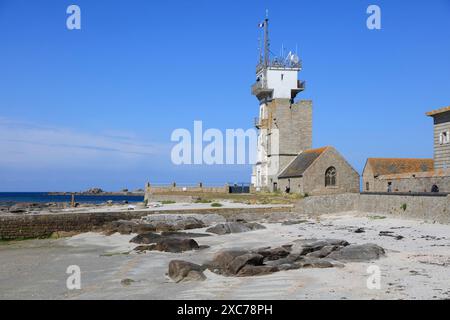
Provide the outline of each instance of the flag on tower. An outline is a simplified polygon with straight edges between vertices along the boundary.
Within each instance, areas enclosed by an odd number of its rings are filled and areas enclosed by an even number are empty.
[[[264,28],[265,24],[265,22],[261,22],[263,23],[259,23],[258,26],[260,28]]]

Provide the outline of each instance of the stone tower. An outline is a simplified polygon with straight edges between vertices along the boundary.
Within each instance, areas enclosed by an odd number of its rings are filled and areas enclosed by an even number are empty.
[[[427,113],[428,116],[433,117],[434,123],[434,163],[435,169],[450,169],[450,107],[446,107],[433,111]]]
[[[277,57],[271,60],[269,46],[269,20],[265,19],[259,26],[264,29],[264,53],[261,47],[259,64],[256,69],[256,82],[252,87],[252,94],[256,96],[260,104],[259,117],[255,119],[255,126],[259,130],[258,137],[257,161],[253,169],[252,183],[257,189],[273,191],[277,191],[277,177],[281,172],[299,153],[312,147],[312,101],[294,101],[296,96],[305,89],[305,82],[298,80],[298,75],[302,68],[301,62],[297,55],[290,52],[285,56]]]

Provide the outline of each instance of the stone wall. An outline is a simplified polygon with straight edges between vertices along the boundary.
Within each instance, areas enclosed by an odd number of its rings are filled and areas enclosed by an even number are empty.
[[[229,193],[229,185],[227,184],[223,186],[213,187],[204,187],[196,186],[198,187],[187,186],[189,187],[175,185],[177,186],[170,185],[168,186],[154,186],[147,184],[145,187],[145,191],[144,200],[150,201],[154,201],[173,200],[179,202],[190,202],[188,196],[183,196],[183,193],[198,194],[199,196],[203,193],[209,193],[207,194],[216,193]],[[161,200],[151,200],[153,199],[163,199]],[[254,191],[251,187],[250,191]],[[176,200],[179,197],[180,201]],[[173,197],[173,199],[170,198]]]
[[[303,177],[304,183],[304,192],[310,195],[319,195],[330,194],[349,193],[353,192],[357,194],[360,190],[360,176],[352,167],[334,148],[330,147],[306,170]],[[336,186],[330,187],[325,187],[325,174],[328,168],[335,167],[337,174]]]
[[[211,208],[193,209],[171,210],[138,211],[126,212],[108,212],[86,213],[45,214],[33,215],[8,215],[0,216],[0,240],[28,239],[29,238],[43,238],[48,237],[56,232],[88,232],[107,223],[112,221],[137,219],[150,214],[220,214],[225,216],[245,213],[254,214],[283,213],[292,211],[292,206],[278,206],[276,207],[242,208]]]
[[[439,186],[439,191],[445,193],[450,193],[450,171],[448,176],[436,176],[422,177],[418,176],[412,177],[399,177],[394,179],[390,179],[389,177],[380,176],[380,177],[373,180],[372,187],[369,191],[376,192],[387,192],[388,188],[388,183],[391,183],[391,187],[393,192],[431,192],[433,185]],[[420,173],[416,174],[420,176]]]
[[[149,202],[158,202],[171,201],[179,203],[192,203],[194,197],[192,196],[179,195],[169,194],[148,194],[147,192],[145,199]]]
[[[299,153],[312,147],[312,101],[308,100],[302,100],[292,105],[290,99],[274,99],[268,106],[268,119],[270,123],[270,128],[274,129],[278,129],[279,137],[278,150],[273,148],[269,145],[268,150],[269,162],[275,162],[279,170],[268,177],[268,186],[270,191],[274,191],[274,183],[278,183],[277,177],[285,168]],[[273,141],[269,137],[269,144]],[[279,184],[277,189],[280,190]],[[276,166],[272,166],[274,169]]]
[[[56,214],[30,215],[10,215],[0,216],[0,240],[24,239],[31,238],[43,238],[48,237],[55,232],[88,232],[108,222],[124,219],[131,219],[140,218],[146,214],[134,212],[121,212],[119,213],[78,213]]]
[[[383,192],[387,190],[387,186],[382,190],[376,190],[375,187],[375,180],[373,171],[371,166],[366,162],[362,175],[363,184],[362,189],[364,192],[368,192],[375,191]]]
[[[359,194],[353,193],[345,193],[347,194],[331,195],[315,196],[307,197],[301,200],[297,203],[295,207],[294,212],[302,214],[327,214],[343,212],[352,211],[356,210],[356,205],[359,200]]]
[[[308,197],[298,202],[293,212],[305,214],[326,214],[350,211],[358,211],[373,215],[392,215],[397,217],[419,219],[431,222],[450,223],[450,196],[426,195],[400,194],[388,194],[364,193],[362,194],[346,194]]]
[[[359,201],[356,202],[356,207],[358,211],[366,212],[376,214],[387,214],[399,217],[419,219],[430,222],[435,221],[442,223],[450,223],[450,196],[414,195],[403,195],[399,194],[395,195],[377,194],[361,194],[359,197]]]
[[[303,180],[302,176],[297,178],[283,179],[278,179],[278,183],[279,189],[281,192],[285,192],[287,186],[291,187],[290,188],[290,192],[293,193],[301,194],[305,194],[303,186]]]
[[[329,147],[323,154],[319,156],[307,170],[303,173],[303,177],[299,178],[285,178],[277,180],[280,191],[284,192],[287,185],[290,185],[291,193],[296,193],[312,195],[340,194],[345,193],[359,193],[360,189],[360,179],[359,175],[352,167],[333,147]],[[336,186],[325,186],[325,174],[328,168],[335,167],[337,173]]]

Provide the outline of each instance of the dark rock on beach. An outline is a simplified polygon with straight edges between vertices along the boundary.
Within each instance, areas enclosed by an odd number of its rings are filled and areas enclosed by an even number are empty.
[[[153,251],[169,252],[174,253],[179,253],[187,251],[195,250],[199,249],[199,245],[195,240],[191,239],[165,238],[167,239],[162,239],[151,245],[146,248],[146,250]]]
[[[287,257],[290,253],[290,252],[287,248],[283,247],[279,247],[277,248],[272,248],[274,249],[269,248],[265,248],[257,250],[256,253],[257,253],[263,256],[265,260],[271,261],[276,260]]]
[[[174,281],[178,283],[180,282],[193,281],[202,281],[206,279],[206,277],[203,272],[205,267],[196,264],[184,261],[178,260],[174,260],[169,263],[169,267],[168,276]]]
[[[267,275],[278,271],[280,270],[276,267],[272,266],[260,266],[246,265],[242,268],[241,268],[237,275],[239,277],[245,277],[258,276]]]
[[[226,223],[222,223],[207,229],[206,232],[213,233],[218,235],[222,235],[234,233],[240,233],[258,230],[265,229],[265,227],[261,225],[256,223],[238,222],[228,222]]]
[[[26,213],[33,211],[41,211],[48,208],[49,206],[48,204],[42,203],[17,203],[12,205],[8,208],[9,213],[17,214],[21,214]]]
[[[131,243],[142,244],[150,244],[155,243],[163,238],[161,235],[152,232],[148,232],[148,233],[139,234],[130,240]]]
[[[210,234],[202,233],[194,233],[184,232],[172,231],[168,231],[166,232],[162,232],[161,235],[162,237],[181,238],[194,238],[207,237],[211,236]]]
[[[350,245],[343,248],[337,251],[332,252],[327,258],[336,260],[340,261],[357,262],[362,262],[379,259],[381,257],[385,254],[385,250],[381,247],[375,244],[365,244],[361,245]]]
[[[402,240],[404,237],[400,235],[395,234],[391,231],[380,231],[379,234],[379,236],[386,236],[395,238],[397,240]]]
[[[163,215],[156,215],[154,216],[147,216],[142,220],[152,225],[156,228],[156,231],[165,232],[171,232],[175,231],[197,229],[207,227],[202,221],[190,216]]]

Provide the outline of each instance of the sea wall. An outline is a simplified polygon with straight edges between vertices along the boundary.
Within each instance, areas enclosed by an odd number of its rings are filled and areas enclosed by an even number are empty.
[[[294,212],[308,214],[326,214],[350,211],[358,211],[375,215],[391,215],[397,217],[419,219],[430,222],[450,223],[450,195],[445,196],[429,194],[394,194],[372,193],[364,193],[362,194],[346,194],[308,197],[299,201],[296,205]]]
[[[135,213],[121,212],[119,213],[109,212],[107,213],[78,213],[56,214],[19,215],[10,215],[0,216],[0,240],[26,239],[29,238],[43,238],[51,236],[54,232],[86,232],[91,231],[100,226],[108,222],[124,219],[133,219],[142,217],[143,213]]]
[[[430,222],[450,223],[450,195],[444,196],[430,195],[419,195],[397,194],[393,195],[381,194],[372,194],[368,193],[359,195],[359,201],[356,203],[358,212],[359,211],[377,214],[388,214],[392,216],[418,219]]]
[[[87,232],[92,231],[108,222],[120,220],[126,220],[137,219],[150,214],[220,214],[226,216],[230,216],[250,213],[256,215],[261,215],[279,212],[291,212],[292,206],[279,206],[277,207],[237,208],[213,208],[169,210],[137,211],[82,213],[47,214],[25,215],[0,215],[0,240],[28,239],[29,238],[45,238],[50,236],[56,232]]]

